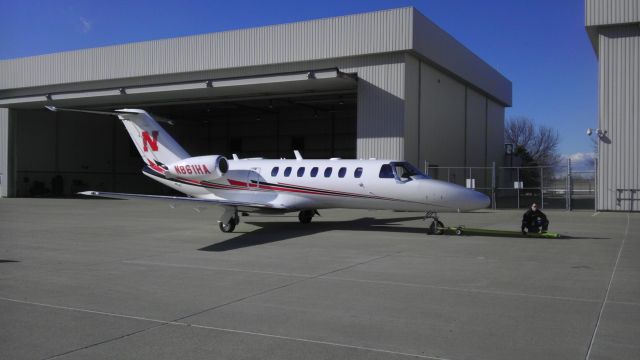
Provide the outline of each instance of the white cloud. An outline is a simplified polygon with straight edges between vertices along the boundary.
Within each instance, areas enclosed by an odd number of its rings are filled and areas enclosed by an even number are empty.
[[[592,169],[594,165],[594,159],[596,158],[596,154],[593,152],[576,152],[578,153],[568,154],[562,155],[562,159],[565,163],[569,159],[571,159],[572,167],[575,169]]]
[[[84,33],[88,33],[92,28],[92,22],[83,17],[80,17],[80,21],[82,25],[82,30]]]

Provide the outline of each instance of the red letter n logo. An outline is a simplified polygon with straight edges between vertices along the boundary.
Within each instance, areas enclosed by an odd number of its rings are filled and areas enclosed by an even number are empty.
[[[152,136],[149,136],[149,132],[145,131],[143,133],[142,131],[143,144],[143,148],[144,152],[148,152],[148,144],[151,148],[151,151],[158,151],[158,146],[157,142],[158,136],[158,131],[152,131]]]

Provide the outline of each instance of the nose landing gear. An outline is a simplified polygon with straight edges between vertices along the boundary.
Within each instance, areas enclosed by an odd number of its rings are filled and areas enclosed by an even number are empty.
[[[431,211],[427,211],[425,214],[424,220],[431,219],[433,220],[427,229],[427,234],[430,235],[439,235],[443,234],[445,229],[443,224],[439,219],[437,212]]]

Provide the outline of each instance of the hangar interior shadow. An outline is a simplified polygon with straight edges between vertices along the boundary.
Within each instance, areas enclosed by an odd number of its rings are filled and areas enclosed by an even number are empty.
[[[305,158],[328,158],[333,157],[352,158],[356,157],[357,117],[357,92],[350,91],[328,94],[301,94],[273,97],[183,101],[172,103],[141,104],[127,106],[142,108],[159,117],[173,120],[174,125],[161,124],[192,156],[219,154],[230,158],[235,152],[239,157],[294,158],[293,149],[300,150]],[[16,197],[71,197],[78,192],[90,190],[172,195],[178,193],[142,175],[141,170],[144,165],[126,131],[116,118],[109,116],[58,112],[53,114],[45,110],[19,110],[16,123],[16,147],[19,155],[16,160]]]

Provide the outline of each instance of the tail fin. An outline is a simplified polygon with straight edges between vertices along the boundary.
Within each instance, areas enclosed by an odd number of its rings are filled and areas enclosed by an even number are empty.
[[[145,162],[150,165],[167,165],[189,157],[190,155],[164,130],[154,118],[145,111],[140,109],[121,109],[116,111],[118,117],[123,123],[138,151]]]
[[[145,111],[140,109],[123,109],[112,111],[102,111],[60,108],[52,106],[45,106],[49,111],[64,111],[117,116],[123,123],[142,158],[146,163],[155,168],[170,164],[191,156],[162,128],[154,118]]]

